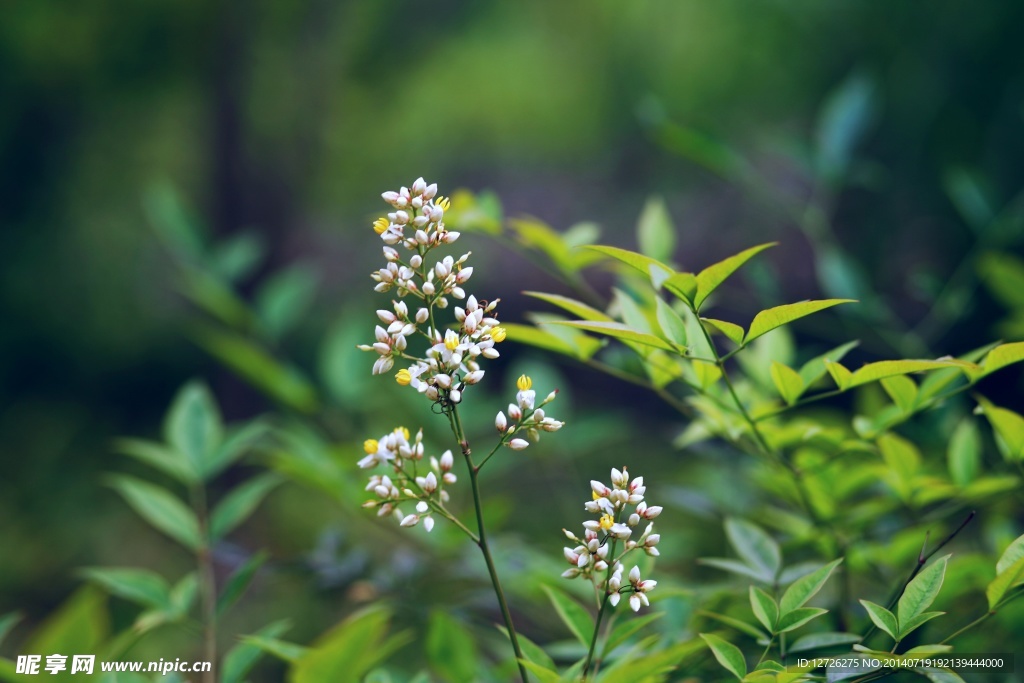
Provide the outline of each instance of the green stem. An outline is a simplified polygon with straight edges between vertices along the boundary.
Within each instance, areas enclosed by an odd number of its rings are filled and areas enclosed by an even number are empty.
[[[586,661],[582,673],[582,681],[586,681],[586,677],[590,669],[591,665],[595,663],[594,657],[596,649],[597,642],[599,638],[600,628],[608,603],[609,594],[606,592],[600,607],[595,624],[594,631],[589,648]]]
[[[212,556],[212,541],[209,530],[207,506],[203,486],[199,484],[192,488],[192,498],[198,521],[201,544],[197,550],[197,557],[200,585],[200,593],[203,631],[204,657],[211,665],[211,669],[203,674],[203,683],[215,683],[217,666],[216,615],[216,584]]]
[[[525,658],[521,649],[511,615],[487,540],[482,507],[482,498],[478,482],[479,468],[473,461],[469,444],[465,436],[456,406],[452,406],[449,416],[452,429],[468,466],[478,530],[477,545],[482,552],[514,652],[522,681],[528,683],[528,674],[522,662]]]

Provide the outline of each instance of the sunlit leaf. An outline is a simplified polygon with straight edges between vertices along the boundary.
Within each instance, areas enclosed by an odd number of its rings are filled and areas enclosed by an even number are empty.
[[[663,199],[659,197],[651,197],[646,203],[640,216],[637,227],[638,243],[642,253],[655,259],[662,261],[671,260],[675,247],[676,237],[675,228]]]
[[[700,637],[707,643],[716,659],[722,666],[739,679],[741,680],[746,676],[747,670],[746,664],[742,653],[739,648],[719,637],[712,634],[700,634]]]
[[[693,298],[697,291],[697,280],[695,275],[691,273],[675,273],[662,282],[662,287],[689,305],[693,304]]]
[[[708,324],[713,328],[725,336],[737,345],[742,345],[745,332],[742,326],[726,321],[708,318],[701,318],[702,321]]]
[[[996,406],[983,397],[978,395],[979,409],[986,417],[994,430],[1002,440],[1005,445],[1008,457],[1013,460],[1018,460],[1024,457],[1024,417],[1010,410]]]
[[[959,423],[951,436],[947,450],[948,469],[952,480],[958,487],[966,487],[977,477],[981,464],[982,446],[980,433],[973,419],[966,418]]]
[[[834,306],[846,303],[853,303],[857,301],[850,299],[826,299],[828,300],[807,301],[784,305],[761,311],[753,319],[745,337],[744,344],[748,343],[760,336],[772,330],[801,318]]]
[[[851,350],[860,343],[856,341],[852,341],[835,348],[808,361],[799,369],[799,373],[806,387],[810,387],[822,377],[826,374],[827,370],[825,363],[826,359],[833,362],[839,362]]]
[[[656,288],[661,287],[674,272],[670,267],[658,260],[635,252],[615,247],[600,245],[590,245],[581,248],[594,251],[617,260],[635,269],[656,283]]]
[[[911,379],[904,375],[895,376],[883,378],[880,383],[885,391],[893,401],[899,408],[902,413],[907,414],[911,413],[917,405],[918,391],[917,386]]]
[[[619,339],[657,348],[668,351],[675,351],[673,345],[653,335],[637,331],[621,323],[611,322],[566,321],[562,322],[554,322],[549,324],[565,325],[608,336]]]
[[[893,360],[876,362],[864,365],[853,373],[850,386],[857,386],[880,380],[887,377],[911,374],[916,372],[947,368],[968,369],[971,364],[953,359],[944,360]]]
[[[778,633],[785,633],[801,627],[818,617],[827,613],[828,610],[821,608],[814,608],[802,607],[793,610],[780,617],[778,625]]]
[[[601,345],[599,341],[585,335],[579,334],[577,345],[572,344],[552,333],[529,326],[512,323],[502,323],[507,333],[507,340],[532,346],[576,358],[585,359],[589,358],[600,349]]]
[[[805,389],[803,381],[799,373],[788,366],[773,360],[770,370],[770,374],[773,382],[780,395],[789,406],[797,401]]]
[[[693,301],[695,308],[699,308],[711,293],[739,268],[751,258],[762,251],[777,244],[775,243],[766,243],[745,250],[733,256],[727,258],[704,269],[696,276],[697,288]]]
[[[768,632],[774,634],[779,617],[779,606],[771,596],[760,588],[753,586],[749,586],[749,598],[752,610],[755,616],[762,625],[766,628]]]
[[[898,640],[898,635],[899,629],[896,617],[890,611],[878,604],[863,599],[859,601],[866,609],[869,617],[875,625],[884,632],[891,636],[894,640]]]
[[[825,359],[824,364],[826,369],[839,389],[844,390],[848,389],[852,385],[853,379],[853,373],[840,363]]]
[[[586,304],[564,296],[533,291],[524,291],[523,294],[540,299],[553,305],[561,308],[584,320],[593,321],[602,321],[609,322],[614,320],[610,316]]]
[[[995,609],[996,605],[1003,599],[1010,590],[1024,583],[1024,557],[1023,555],[1010,564],[999,570],[995,579],[986,587],[986,596],[990,610]]]
[[[897,621],[900,627],[899,640],[908,633],[905,626],[929,607],[937,596],[942,585],[948,560],[951,555],[946,555],[933,562],[919,573],[907,586],[897,604]]]
[[[785,592],[780,600],[779,606],[781,615],[784,616],[790,612],[802,607],[809,600],[820,591],[838,565],[842,562],[842,557],[796,580]]]
[[[992,349],[988,353],[980,364],[983,370],[983,374],[987,375],[1011,364],[1024,361],[1024,342],[1014,342],[1016,343],[1002,344]]]

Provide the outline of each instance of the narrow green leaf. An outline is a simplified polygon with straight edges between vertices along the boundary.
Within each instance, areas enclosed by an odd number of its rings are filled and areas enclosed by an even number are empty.
[[[903,492],[909,495],[912,480],[919,470],[921,463],[921,456],[919,451],[913,443],[893,433],[887,433],[877,438],[877,444],[887,466],[897,477],[901,485]]]
[[[900,622],[900,631],[899,636],[901,640],[905,639],[908,635],[928,621],[937,617],[945,614],[945,612],[932,611],[934,612],[924,612],[913,617],[906,623]]]
[[[468,681],[474,679],[478,666],[477,659],[478,655],[474,637],[472,633],[445,611],[436,609],[431,612],[427,629],[425,648],[432,669],[440,674],[445,680],[458,681]]]
[[[996,578],[986,587],[986,593],[989,609],[993,609],[1006,595],[1013,588],[1024,583],[1024,555],[997,572]]]
[[[1021,535],[1011,542],[1001,555],[996,566],[996,573],[998,574],[1003,572],[1020,559],[1024,557],[1024,535]]]
[[[801,627],[816,618],[828,612],[828,610],[821,608],[815,608],[802,607],[793,610],[780,617],[778,627],[778,633],[784,633],[789,632]]]
[[[557,672],[557,668],[552,659],[541,647],[520,633],[517,633],[517,638],[521,648],[527,660],[548,670]],[[508,632],[506,628],[502,626],[497,626],[498,630],[508,637]]]
[[[613,322],[613,318],[603,312],[592,307],[586,304],[564,296],[533,291],[524,291],[523,294],[546,302],[563,309],[584,320],[595,321]]]
[[[634,635],[648,625],[663,617],[665,613],[657,612],[621,621],[614,626],[608,636],[604,645],[603,652],[604,656],[608,655]]]
[[[230,649],[224,657],[220,671],[221,683],[241,683],[243,679],[263,654],[263,650],[252,643],[240,642]],[[286,620],[280,620],[267,625],[252,635],[259,638],[276,639],[290,628],[290,622]]]
[[[807,301],[779,306],[759,312],[752,321],[743,344],[748,343],[772,330],[801,318],[834,306],[846,303],[855,303],[857,300],[847,299],[826,299],[828,300]]]
[[[646,306],[642,307],[634,298],[619,288],[613,288],[613,306],[619,313],[623,323],[628,327],[636,331],[651,335],[655,334],[654,326],[647,314],[648,310]]]
[[[114,595],[144,606],[167,610],[170,604],[170,587],[164,578],[152,571],[132,568],[114,568],[85,568],[78,571],[83,578],[99,585]]]
[[[209,459],[220,444],[222,436],[222,425],[218,407],[207,387],[202,382],[192,381],[185,385],[178,393],[173,402],[165,423],[165,439],[186,458],[196,472],[205,472]]]
[[[958,674],[951,670],[947,669],[918,667],[910,670],[923,675],[933,683],[964,683],[964,681]]]
[[[1002,440],[1006,448],[1005,454],[1011,460],[1018,460],[1024,457],[1024,417],[1010,410],[996,406],[983,397],[977,396],[980,411],[985,415],[995,432]]]
[[[220,594],[217,599],[217,614],[221,615],[229,609],[244,593],[260,568],[266,561],[268,556],[265,552],[260,551],[249,558],[228,577]]]
[[[871,79],[861,72],[854,72],[830,92],[819,113],[816,134],[816,166],[821,177],[832,183],[837,183],[845,176],[853,160],[854,150],[869,129],[875,108],[875,86]]]
[[[369,671],[387,659],[393,652],[411,639],[409,632],[388,636],[391,611],[375,606],[352,615],[319,639],[293,663],[291,682],[296,683],[322,683],[326,681],[359,680]]]
[[[195,601],[198,591],[199,584],[197,572],[193,571],[186,574],[171,588],[170,595],[170,605],[171,603],[170,615],[174,621],[185,617],[191,609]]]
[[[586,359],[592,356],[602,345],[599,341],[582,334],[578,335],[582,343],[576,346],[547,331],[538,329],[534,327],[512,323],[502,323],[507,333],[507,340],[562,354],[574,358]]]
[[[952,482],[962,488],[967,486],[976,479],[981,465],[982,446],[980,433],[974,421],[969,417],[962,420],[954,431],[949,441],[947,453],[948,468]]]
[[[932,563],[918,574],[907,586],[897,605],[897,622],[901,625],[909,623],[913,618],[922,613],[930,606],[937,596],[942,585],[948,560],[951,555],[946,555]]]
[[[776,628],[779,618],[779,608],[772,596],[761,589],[754,586],[749,586],[749,598],[752,610],[755,616],[767,630],[771,634],[776,633]]]
[[[132,457],[158,470],[187,485],[198,482],[199,478],[192,462],[181,453],[162,444],[140,439],[123,438],[115,440],[114,445],[115,452]]]
[[[700,610],[697,614],[711,619],[717,621],[751,637],[756,641],[768,639],[769,635],[756,627],[743,621],[730,616],[705,610]]]
[[[24,616],[18,612],[11,612],[0,617],[0,643],[2,643],[6,637],[14,627]]]
[[[232,464],[256,446],[269,432],[269,425],[258,418],[236,428],[228,430],[220,446],[210,460],[206,472],[207,478],[211,478]]]
[[[656,297],[656,317],[663,336],[666,340],[680,348],[685,348],[687,343],[687,335],[685,322],[673,308],[659,297]]]
[[[842,562],[842,557],[794,581],[785,592],[780,601],[780,611],[783,616],[801,607],[809,600],[820,591],[838,565]]]
[[[904,652],[902,656],[907,657],[922,656],[945,653],[953,651],[953,645],[937,644],[927,644],[914,647]]]
[[[770,370],[770,375],[774,384],[780,395],[787,404],[791,405],[797,401],[806,388],[799,373],[785,364],[773,360]]]
[[[117,475],[109,478],[110,484],[140,516],[157,529],[192,550],[198,549],[202,543],[200,536],[198,522],[194,514],[179,499],[160,487],[129,476]]]
[[[697,291],[697,282],[695,274],[683,272],[684,273],[676,273],[667,278],[662,284],[663,287],[675,296],[690,305],[692,305],[694,297]]]
[[[746,676],[747,670],[746,664],[742,653],[736,646],[721,638],[712,634],[699,634],[711,649],[713,654],[720,665],[741,680]]]
[[[658,287],[666,281],[673,273],[673,269],[656,259],[631,251],[615,247],[599,245],[587,245],[580,248],[594,251],[617,260],[635,269],[652,280],[660,280]]]
[[[765,584],[770,584],[774,582],[775,576],[771,571],[760,567],[753,567],[743,562],[737,560],[726,558],[698,558],[697,563],[709,566],[741,576],[753,579]]]
[[[586,610],[571,598],[557,589],[547,586],[543,586],[556,612],[576,638],[585,646],[589,646],[593,631],[593,619]]]
[[[821,633],[814,633],[802,636],[794,641],[790,646],[787,651],[791,653],[805,652],[829,648],[842,645],[857,643],[861,641],[861,636],[857,634],[836,632],[823,632]]]
[[[637,227],[638,243],[642,253],[652,258],[664,261],[671,260],[674,251],[676,239],[675,228],[669,215],[663,199],[659,197],[651,197],[646,203],[640,216]]]
[[[554,322],[548,324],[564,325],[573,327],[623,340],[657,348],[668,351],[676,351],[674,346],[656,336],[637,331],[621,323],[609,322],[568,321]]]
[[[963,371],[972,365],[953,359],[947,360],[901,360],[881,361],[864,365],[852,374],[850,386],[858,386],[889,377],[909,374],[922,371],[949,368],[956,368]]]
[[[859,601],[866,609],[869,617],[876,626],[894,639],[898,641],[898,632],[899,630],[896,617],[890,611],[878,604],[863,599]]]
[[[271,637],[253,634],[240,637],[242,643],[252,645],[264,652],[283,661],[294,664],[310,652],[310,648]]]
[[[749,565],[773,577],[777,575],[781,565],[781,552],[777,543],[766,533],[758,527],[746,521],[735,518],[728,518],[725,522],[726,534],[731,544],[743,560]]]
[[[999,369],[1018,362],[1024,361],[1024,342],[1014,342],[1016,343],[1002,344],[989,351],[980,365],[984,375],[990,374]]]
[[[519,659],[524,667],[536,676],[540,683],[558,683],[562,680],[557,671],[551,669],[527,659]]]
[[[693,299],[694,307],[699,308],[711,293],[739,268],[751,258],[762,251],[777,244],[773,242],[760,245],[750,248],[710,266],[701,271],[696,277],[697,289]]]
[[[258,476],[242,484],[229,493],[213,510],[210,517],[210,534],[214,540],[219,539],[243,522],[252,514],[266,495],[283,481],[281,477],[273,473],[266,473]]]
[[[851,387],[853,383],[853,373],[840,363],[825,359],[824,362],[826,369],[839,389],[844,391]]]
[[[918,390],[916,385],[913,380],[904,375],[895,376],[884,378],[880,382],[884,390],[898,407],[903,414],[908,414],[912,412],[916,406],[918,395]]]
[[[55,610],[50,613],[25,642],[19,644],[19,652],[44,654],[61,653],[98,653],[110,636],[110,618],[106,594],[93,585],[86,585],[78,589]],[[25,677],[18,677],[16,681],[24,681]]]
[[[742,326],[726,321],[708,318],[701,318],[702,321],[706,323],[719,332],[738,345],[742,345],[745,332]]]
[[[296,264],[273,274],[256,293],[255,303],[265,330],[272,339],[278,339],[293,328],[312,304],[318,281],[318,274],[306,264]]]
[[[858,345],[859,341],[852,341],[835,348],[808,361],[800,368],[799,372],[804,382],[805,386],[810,387],[822,377],[826,374],[827,370],[825,362],[827,359],[834,362],[839,362],[847,353]]]

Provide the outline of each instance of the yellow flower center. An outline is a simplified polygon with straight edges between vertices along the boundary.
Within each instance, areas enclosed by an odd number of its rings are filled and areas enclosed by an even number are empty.
[[[435,205],[440,207],[444,211],[448,211],[451,205],[450,199],[444,196],[438,196],[435,200]]]
[[[521,391],[525,391],[529,390],[532,386],[532,380],[528,375],[523,374],[518,378],[517,383],[517,388]]]
[[[403,426],[399,426],[394,430],[396,434],[400,434],[404,437],[407,442],[410,437],[410,433],[408,429]]]
[[[611,528],[614,523],[614,518],[609,514],[603,514],[599,520],[600,527],[607,532]]]
[[[363,447],[365,453],[370,454],[376,453],[379,447],[379,442],[375,439],[368,439],[364,441]]]
[[[490,333],[491,338],[494,342],[499,343],[505,340],[507,336],[507,331],[504,327],[497,326],[492,329]]]
[[[446,348],[450,351],[454,351],[458,347],[460,339],[458,335],[452,330],[448,330],[445,335],[444,343]]]
[[[395,378],[397,383],[403,386],[409,385],[411,383],[412,379],[411,373],[406,369],[400,369],[396,374]]]
[[[596,491],[592,491],[592,499],[596,501],[597,500],[601,497]]]
[[[380,217],[374,221],[373,226],[374,231],[379,235],[388,229],[390,224],[388,219],[384,217]]]

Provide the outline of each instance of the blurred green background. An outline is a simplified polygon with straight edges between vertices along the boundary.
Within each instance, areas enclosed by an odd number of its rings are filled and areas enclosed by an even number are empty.
[[[350,344],[370,339],[380,301],[367,275],[380,258],[370,223],[383,207],[378,194],[424,176],[448,194],[460,187],[495,190],[508,214],[533,214],[561,230],[583,220],[601,224],[603,241],[633,248],[636,217],[649,194],[662,194],[680,230],[676,260],[693,269],[760,241],[782,242],[725,307],[746,316],[761,305],[821,296],[856,296],[866,303],[840,330],[813,330],[821,341],[862,337],[864,358],[955,354],[997,338],[1018,340],[1024,325],[1024,270],[1018,257],[1024,211],[1024,56],[1019,39],[1024,3],[874,3],[796,0],[481,2],[203,1],[126,3],[41,1],[7,3],[0,26],[0,577],[0,614],[17,608],[36,624],[77,586],[76,566],[140,564],[176,573],[189,561],[137,519],[101,481],[102,473],[125,467],[109,446],[115,435],[155,436],[170,397],[188,377],[207,379],[229,419],[249,418],[269,408],[268,402],[194,344],[194,312],[177,291],[175,262],[153,219],[174,190],[213,243],[249,235],[266,257],[239,281],[240,292],[252,298],[279,268],[300,261],[316,273],[315,300],[280,348],[331,388],[335,439],[352,445],[392,428],[393,385],[337,374],[353,366],[368,375],[371,359],[325,363],[322,339],[332,330]],[[334,504],[293,486],[280,490],[224,551],[223,564],[265,546],[277,571],[254,591],[239,632],[284,615],[300,623],[290,638],[305,643],[360,600],[358,590],[401,590],[381,583],[363,585],[369,563]],[[667,442],[674,434],[663,407],[604,377],[565,367],[549,371],[573,382],[562,413],[629,416],[650,428],[644,444],[674,459]],[[475,234],[465,239],[477,262],[474,292],[503,298],[502,319],[519,320],[530,306],[520,290],[559,288],[544,272]],[[620,460],[595,424],[538,454],[595,448],[600,466],[576,463],[581,482]],[[492,374],[504,388],[536,353],[510,347]],[[1020,409],[1020,372],[1015,370],[988,389],[995,401]],[[536,523],[538,550],[559,561],[558,526]],[[578,487],[560,497],[559,525],[576,524]],[[684,532],[697,546],[715,547],[718,526]],[[529,468],[555,467],[528,458]]]

